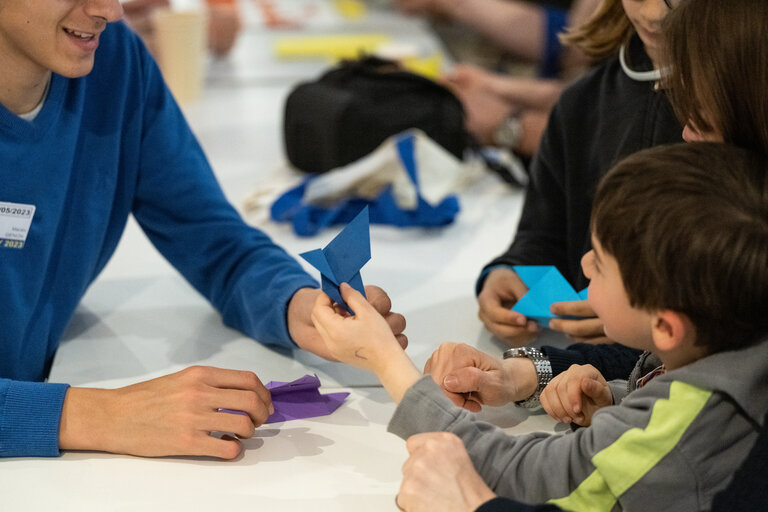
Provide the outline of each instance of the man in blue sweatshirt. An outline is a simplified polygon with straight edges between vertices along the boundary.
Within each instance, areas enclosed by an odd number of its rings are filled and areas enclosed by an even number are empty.
[[[198,455],[233,458],[241,451],[239,441],[210,437],[209,431],[227,431],[247,438],[271,411],[270,395],[254,373],[198,367],[117,390],[84,389],[44,383],[62,334],[80,299],[115,250],[129,215],[133,214],[154,245],[221,314],[224,322],[260,342],[306,349],[321,356],[329,355],[309,316],[319,289],[302,267],[263,233],[247,226],[226,200],[198,144],[163,81],[158,68],[136,36],[120,22],[122,11],[119,0],[3,0],[0,4],[0,172],[0,333],[0,456],[54,456],[64,449],[98,450],[147,456]],[[369,299],[386,318],[404,345],[404,317],[390,312],[390,301],[381,289],[369,286]],[[220,407],[247,411],[247,416],[216,412]]]

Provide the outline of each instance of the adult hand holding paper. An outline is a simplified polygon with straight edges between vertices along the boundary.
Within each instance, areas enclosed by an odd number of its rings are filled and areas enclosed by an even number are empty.
[[[522,297],[512,309],[525,315],[530,319],[536,321],[539,325],[563,332],[577,342],[598,343],[607,343],[612,341],[604,335],[603,322],[597,317],[587,301],[587,288],[577,293],[554,266],[514,266],[514,270],[529,288],[529,292]]]
[[[587,288],[577,293],[555,266],[525,266],[519,265],[513,267],[514,270],[529,289],[511,309],[518,312],[535,321],[542,327],[550,327],[550,321],[558,316],[551,311],[552,305],[557,302],[570,301],[581,301],[587,299]]]

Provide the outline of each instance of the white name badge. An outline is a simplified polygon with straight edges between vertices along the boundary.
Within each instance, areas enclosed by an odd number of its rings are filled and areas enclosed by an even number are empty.
[[[30,205],[4,202],[0,202],[0,249],[7,248],[21,249],[25,244],[36,208],[34,205]]]

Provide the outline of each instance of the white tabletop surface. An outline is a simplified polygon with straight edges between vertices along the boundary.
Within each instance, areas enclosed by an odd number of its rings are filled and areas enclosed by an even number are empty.
[[[394,497],[399,486],[401,466],[407,456],[403,440],[385,432],[395,406],[371,374],[298,351],[268,348],[222,325],[219,316],[152,247],[132,220],[113,259],[85,296],[57,353],[49,381],[84,386],[119,387],[197,364],[252,370],[264,380],[291,380],[315,372],[323,384],[321,391],[346,389],[352,395],[331,416],[260,426],[238,460],[225,462],[201,457],[149,459],[85,452],[70,452],[57,459],[5,459],[0,464],[0,511],[211,510],[215,507],[276,511],[313,510],[328,511],[395,510]],[[392,298],[393,309],[407,316],[410,355],[420,367],[442,341],[464,341],[490,353],[500,353],[505,345],[485,332],[478,320],[473,284],[482,265],[508,245],[518,219],[523,192],[509,188],[492,175],[483,176],[459,195],[462,209],[454,224],[440,229],[401,229],[371,226],[372,259],[361,272],[366,283],[382,286]],[[324,246],[339,230],[331,228],[312,238],[295,237],[289,226],[269,222],[266,210],[245,213],[240,206],[256,188],[271,198],[298,178],[285,169],[280,132],[283,102],[292,84],[325,67],[316,63],[280,63],[267,50],[276,32],[262,29],[248,2],[246,30],[228,61],[211,63],[208,82],[201,101],[183,107],[228,196],[250,221],[293,254]],[[554,423],[543,414],[509,407],[487,409],[481,416],[513,433],[555,429]],[[439,47],[423,25],[387,12],[369,12],[369,23],[400,34]],[[562,345],[562,340],[545,332],[546,341]],[[321,33],[324,24],[311,29]]]

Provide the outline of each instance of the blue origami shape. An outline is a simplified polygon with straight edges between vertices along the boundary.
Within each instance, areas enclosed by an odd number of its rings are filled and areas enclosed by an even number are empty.
[[[574,318],[576,317],[561,317],[550,312],[551,305],[556,302],[587,300],[587,288],[577,293],[570,284],[554,266],[514,266],[513,269],[530,290],[513,306],[512,310],[518,312],[535,321],[542,327],[547,327],[552,318]]]
[[[359,272],[366,262],[371,259],[368,208],[366,207],[323,249],[316,249],[299,255],[321,272],[321,283],[322,289],[332,300],[341,305],[350,313],[355,314],[343,300],[339,288],[340,284],[345,282],[365,296],[364,286]]]

